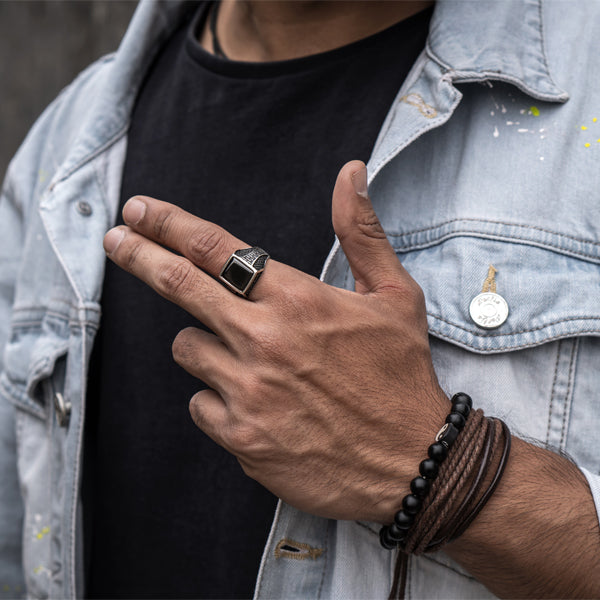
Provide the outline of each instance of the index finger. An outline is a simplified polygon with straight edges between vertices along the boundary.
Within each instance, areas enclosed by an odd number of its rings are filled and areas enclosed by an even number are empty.
[[[145,237],[180,252],[199,268],[214,277],[218,277],[223,267],[229,258],[235,251],[250,246],[216,224],[197,217],[172,204],[144,196],[137,196],[130,199],[125,205],[123,211],[124,220],[131,228]],[[261,277],[252,291],[252,300],[260,297]],[[274,265],[269,263],[268,271]]]
[[[139,278],[164,297],[180,306],[219,335],[226,334],[228,330],[235,327],[233,320],[239,309],[239,303],[246,301],[232,293],[206,273],[199,269],[189,259],[174,254],[160,245],[125,226],[119,226],[109,231],[104,238],[104,246],[109,258],[122,268]]]

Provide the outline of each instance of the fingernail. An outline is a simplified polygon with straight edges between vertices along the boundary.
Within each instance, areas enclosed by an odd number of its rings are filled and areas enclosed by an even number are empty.
[[[125,231],[120,228],[114,228],[109,230],[105,236],[103,242],[104,248],[107,254],[110,255],[116,251],[125,235]]]
[[[352,174],[352,180],[355,191],[356,194],[364,198],[368,198],[367,177],[367,170],[366,165],[358,171]]]
[[[128,200],[123,209],[123,217],[126,223],[134,225],[140,222],[144,215],[146,210],[146,206],[145,203],[135,198],[133,198]]]

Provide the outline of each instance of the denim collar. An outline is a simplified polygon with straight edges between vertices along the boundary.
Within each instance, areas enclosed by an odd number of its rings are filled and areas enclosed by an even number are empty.
[[[428,55],[443,67],[455,83],[490,80],[506,81],[516,86],[529,95],[541,100],[560,102],[568,101],[568,94],[554,83],[548,67],[545,49],[542,0],[479,0],[475,2],[460,0],[438,0],[431,24],[427,48]]]
[[[474,81],[497,80],[509,82],[535,98],[548,101],[561,102],[568,100],[568,94],[556,86],[549,72],[544,49],[542,0],[479,0],[475,2],[460,0],[438,0],[432,19],[426,51],[430,58],[439,64],[454,84]],[[123,136],[128,128],[130,115],[138,90],[149,67],[162,44],[194,8],[195,4],[180,0],[142,0],[106,75],[105,86],[91,104],[81,133],[68,156],[50,184],[50,189]]]

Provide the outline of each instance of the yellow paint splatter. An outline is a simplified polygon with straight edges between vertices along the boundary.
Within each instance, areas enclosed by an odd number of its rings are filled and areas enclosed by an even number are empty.
[[[595,117],[591,120],[595,123],[595,121],[596,123],[598,119]]]
[[[591,145],[589,142],[585,144],[586,149],[587,148],[591,146]]]
[[[43,566],[39,565],[41,566],[36,567],[33,569],[33,573],[37,575],[38,574],[43,570]]]
[[[587,127],[583,125],[581,126],[581,130],[585,131],[586,129],[587,131]]]
[[[531,114],[536,117],[540,116],[540,112],[538,108],[535,106],[531,106],[529,110],[530,110]]]
[[[50,532],[50,528],[47,526],[43,527],[35,536],[37,539],[41,539],[47,534]]]

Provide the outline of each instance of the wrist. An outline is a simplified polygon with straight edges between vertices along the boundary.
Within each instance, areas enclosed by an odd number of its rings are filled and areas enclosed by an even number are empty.
[[[467,394],[458,393],[451,400],[452,409],[428,450],[428,456],[419,463],[419,474],[410,481],[410,492],[402,498],[401,508],[395,513],[393,522],[380,530],[381,543],[386,548],[391,549],[397,546],[405,552],[418,554],[439,549],[452,540],[458,538],[478,515],[494,492],[503,474],[510,450],[511,437],[507,426],[499,420],[485,418],[481,410],[472,410],[472,400]]]

